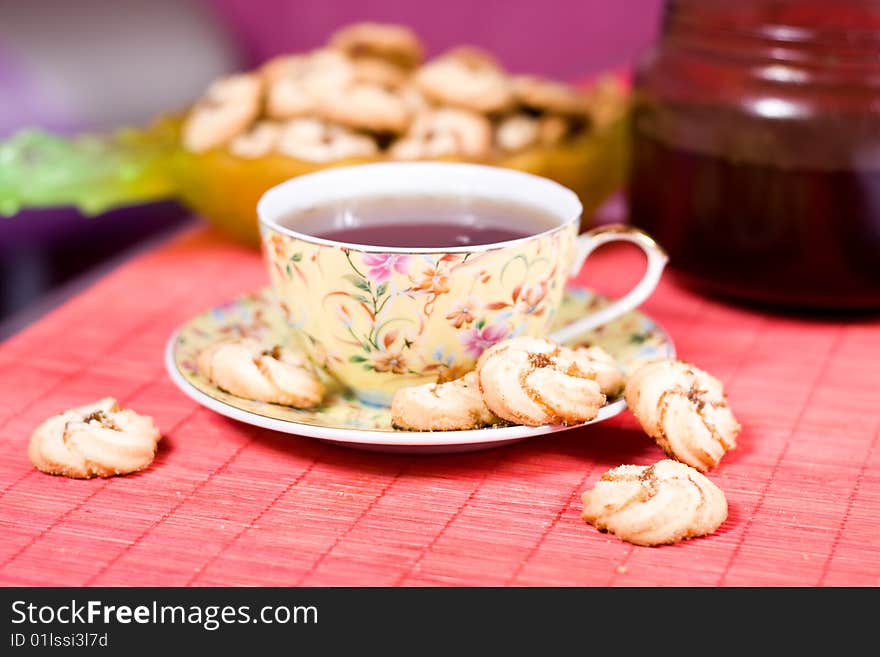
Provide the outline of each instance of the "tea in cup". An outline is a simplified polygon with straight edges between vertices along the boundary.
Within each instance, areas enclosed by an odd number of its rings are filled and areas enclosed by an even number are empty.
[[[600,325],[638,306],[654,290],[668,258],[649,236],[635,228],[615,224],[577,235],[582,206],[574,192],[548,179],[508,169],[469,164],[434,162],[372,164],[331,169],[292,179],[267,191],[257,205],[263,245],[275,294],[296,342],[318,366],[368,403],[388,406],[395,391],[402,387],[456,378],[473,368],[482,351],[501,340],[520,335],[547,336],[568,280],[597,246],[612,241],[629,241],[641,247],[649,261],[642,280],[625,296],[552,334],[559,342]]]

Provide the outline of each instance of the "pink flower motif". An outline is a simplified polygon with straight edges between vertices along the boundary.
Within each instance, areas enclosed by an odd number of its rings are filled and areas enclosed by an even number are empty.
[[[507,334],[507,328],[502,324],[495,324],[481,329],[475,328],[464,331],[460,334],[460,338],[468,355],[477,358],[481,355],[483,351],[504,339]]]
[[[387,281],[392,275],[394,271],[404,275],[408,273],[409,263],[409,255],[393,253],[389,254],[380,254],[368,253],[363,255],[362,260],[365,265],[369,268],[367,274],[368,278],[375,282],[380,283]]]

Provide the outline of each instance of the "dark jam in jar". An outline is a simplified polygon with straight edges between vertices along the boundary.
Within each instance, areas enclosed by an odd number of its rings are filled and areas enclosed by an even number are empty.
[[[629,200],[633,222],[649,231],[670,253],[672,266],[691,283],[712,292],[771,304],[820,308],[880,308],[880,3],[851,0],[838,2],[677,0],[667,6],[663,36],[637,72],[633,119],[634,151]]]

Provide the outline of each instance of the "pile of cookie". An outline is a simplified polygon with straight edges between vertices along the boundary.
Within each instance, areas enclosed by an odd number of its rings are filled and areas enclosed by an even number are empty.
[[[613,85],[603,82],[587,92],[541,76],[509,75],[490,54],[470,46],[459,47],[423,64],[424,48],[416,34],[404,26],[362,22],[337,30],[323,48],[307,53],[275,57],[257,70],[216,80],[188,113],[182,127],[182,145],[196,154],[223,147],[236,156],[250,159],[275,154],[317,163],[353,158],[386,158],[396,160],[434,159],[447,157],[485,160],[539,146],[553,146],[582,134],[593,124],[606,122],[609,105],[619,105]]]
[[[453,430],[467,430],[510,423],[531,426],[550,424],[574,425],[593,420],[608,398],[618,395],[623,385],[623,378],[612,356],[599,347],[570,348],[558,345],[548,339],[523,336],[502,341],[485,350],[478,360],[474,370],[458,380],[403,388],[395,394],[391,406],[393,426],[398,429],[420,431]]]
[[[644,430],[671,457],[649,466],[622,465],[603,474],[595,487],[582,495],[583,509],[582,518],[600,530],[610,532],[629,542],[648,546],[672,543],[713,533],[727,518],[727,502],[724,493],[702,473],[716,467],[727,452],[735,447],[741,427],[728,405],[721,381],[689,363],[671,359],[648,362],[635,370],[627,379],[624,393],[628,407]]]
[[[735,445],[740,428],[727,403],[721,382],[707,373],[685,362],[669,359],[646,362],[625,378],[611,355],[596,346],[563,347],[547,339],[523,336],[504,340],[487,349],[477,361],[476,368],[459,379],[404,388],[396,392],[391,405],[392,424],[397,430],[420,431],[470,430],[503,425],[579,424],[594,419],[609,399],[622,395],[643,429],[671,457],[649,466],[622,465],[605,473],[593,489],[583,493],[583,518],[599,529],[641,546],[665,544],[714,532],[728,516],[725,494],[702,474],[715,467]],[[151,464],[161,436],[153,421],[107,398],[88,406],[74,409],[48,419],[31,435],[29,457],[41,471],[78,478],[103,477],[139,471]],[[228,338],[205,347],[197,358],[200,372],[221,389],[239,397],[302,408],[312,408],[322,403],[327,392],[317,370],[304,354],[292,348],[264,344],[252,338]]]
[[[669,543],[714,532],[728,516],[725,494],[702,474],[715,467],[727,452],[735,447],[740,428],[726,400],[721,382],[706,372],[681,361],[666,359],[643,364],[625,379],[612,356],[597,346],[564,347],[544,338],[520,336],[497,343],[482,353],[474,369],[459,379],[402,388],[394,395],[391,406],[392,427],[406,431],[451,431],[510,425],[578,424],[594,420],[607,401],[623,393],[629,408],[644,430],[670,457],[651,466],[624,465],[605,473],[593,489],[583,494],[583,518],[601,530],[642,546]],[[252,338],[227,339],[206,348],[199,357],[199,369],[212,383],[236,396],[304,408],[320,405],[325,390],[316,370],[302,354],[285,347],[263,345]]]
[[[623,387],[626,403],[646,433],[671,457],[650,466],[623,465],[604,474],[593,489],[583,494],[583,518],[602,531],[610,531],[622,539],[640,545],[665,544],[714,532],[728,516],[725,494],[702,474],[717,465],[728,450],[735,448],[740,426],[728,406],[721,383],[706,372],[684,362],[668,359],[645,363],[625,381],[613,358],[597,346],[568,348],[543,338],[518,337],[495,344],[482,354],[474,371],[455,381],[404,388],[396,393],[391,407],[395,428],[411,430],[437,430],[472,429],[506,422],[535,426],[549,423],[576,424],[593,420],[608,398],[617,395]]]

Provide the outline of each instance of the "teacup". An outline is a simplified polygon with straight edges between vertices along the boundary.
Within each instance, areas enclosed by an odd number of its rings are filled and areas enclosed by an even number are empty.
[[[292,179],[267,191],[257,205],[264,250],[278,303],[291,328],[291,335],[312,360],[366,403],[388,405],[395,391],[401,387],[454,378],[472,369],[483,350],[500,340],[521,335],[546,336],[561,301],[565,284],[595,248],[612,240],[637,244],[647,255],[647,270],[638,284],[625,296],[552,334],[560,342],[603,324],[641,304],[655,288],[668,257],[648,235],[635,228],[618,225],[602,227],[577,235],[582,206],[574,192],[548,179],[508,169],[460,163],[420,162],[373,164],[330,169]],[[338,242],[309,234],[290,220],[300,212],[327,204],[337,206],[369,196],[393,196],[472,197],[535,207],[552,218],[552,226],[533,235],[492,244],[419,248],[378,246]]]

